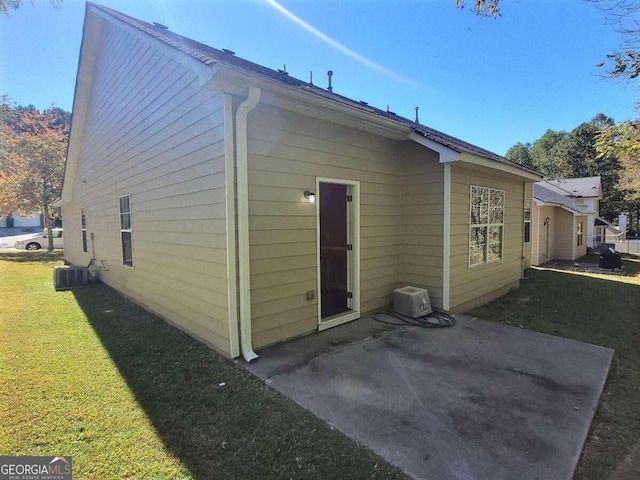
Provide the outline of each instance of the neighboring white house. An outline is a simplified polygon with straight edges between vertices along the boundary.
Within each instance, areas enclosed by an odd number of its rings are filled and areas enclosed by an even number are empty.
[[[552,180],[538,182],[539,185],[557,194],[572,199],[571,203],[577,207],[581,213],[587,215],[586,226],[586,245],[591,248],[596,248],[599,244],[604,242],[605,236],[605,229],[609,222],[607,222],[599,217],[599,212],[600,202],[602,198],[601,176],[594,176],[592,177],[586,177]]]
[[[557,193],[557,188],[550,186],[545,182],[534,183],[533,194],[533,202],[531,216],[532,229],[531,240],[531,265],[539,265],[551,260],[574,260],[586,254],[587,250],[587,232],[588,216],[586,212],[590,209],[577,199],[570,196]]]
[[[140,21],[107,8],[87,3],[61,204],[65,224],[64,251],[66,261],[83,266],[95,260],[101,280],[225,355],[255,358],[254,349],[344,323],[392,304],[394,289],[408,284],[428,288],[433,306],[448,311],[463,311],[491,300],[518,286],[522,277],[524,208],[530,184],[541,179],[540,174],[493,153],[403,117],[240,58],[230,51],[215,49],[168,31],[165,27]]]
[[[16,213],[12,213],[11,217],[13,220],[13,227],[17,228],[24,227],[42,227],[43,225],[42,218],[41,214],[37,212],[33,212],[32,215],[24,217]],[[7,227],[7,219],[4,215],[0,220],[0,228]]]

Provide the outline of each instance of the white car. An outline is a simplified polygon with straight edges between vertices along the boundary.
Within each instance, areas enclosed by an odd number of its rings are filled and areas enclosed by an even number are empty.
[[[16,242],[14,246],[17,249],[33,250],[46,249],[48,248],[48,233],[46,229],[44,232],[31,235],[31,236]],[[53,247],[59,249],[63,248],[63,228],[52,228],[53,242]]]

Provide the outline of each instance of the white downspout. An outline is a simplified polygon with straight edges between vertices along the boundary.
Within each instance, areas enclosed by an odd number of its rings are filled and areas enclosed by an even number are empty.
[[[238,229],[240,309],[240,344],[243,357],[248,362],[258,357],[252,346],[252,337],[250,285],[249,227],[248,202],[248,148],[247,117],[249,113],[259,103],[261,89],[251,86],[246,100],[239,105],[236,114],[236,149],[237,167]]]
[[[232,95],[223,93],[224,118],[225,160],[226,215],[227,247],[228,311],[229,335],[229,351],[232,359],[239,355],[238,309],[237,292],[237,276],[236,227],[236,219],[235,194],[236,190],[235,167],[235,151]]]
[[[451,224],[451,163],[444,163],[444,178],[443,231],[443,303],[442,308],[447,312],[450,308],[450,286],[451,248],[450,244]]]

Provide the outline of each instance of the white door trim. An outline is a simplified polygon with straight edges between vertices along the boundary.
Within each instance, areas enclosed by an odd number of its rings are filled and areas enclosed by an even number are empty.
[[[316,243],[317,263],[317,306],[318,330],[323,330],[360,318],[360,182],[351,180],[320,177],[316,177]],[[321,274],[320,251],[320,183],[329,183],[347,185],[349,193],[353,198],[347,214],[348,239],[353,246],[348,258],[348,281],[352,292],[351,309],[343,314],[332,317],[322,322],[321,305]]]

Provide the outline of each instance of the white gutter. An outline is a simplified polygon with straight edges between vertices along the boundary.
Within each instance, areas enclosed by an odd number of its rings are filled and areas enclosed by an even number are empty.
[[[248,211],[248,166],[247,117],[249,113],[259,103],[261,89],[251,86],[246,100],[239,105],[236,114],[236,139],[238,218],[238,235],[239,265],[240,273],[239,277],[240,297],[240,345],[244,359],[248,362],[258,357],[252,347],[251,301],[250,294],[249,218]]]
[[[236,237],[235,178],[235,164],[234,160],[235,154],[232,96],[228,94],[223,94],[224,120],[225,169],[226,208],[227,256],[228,304],[229,342],[229,351],[232,358],[238,357],[239,353],[238,312],[237,289],[237,266]]]

